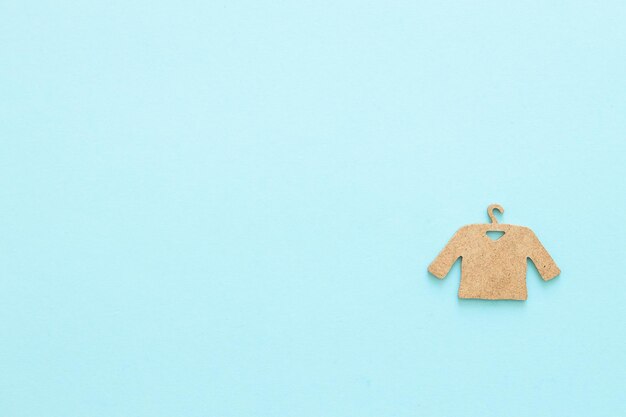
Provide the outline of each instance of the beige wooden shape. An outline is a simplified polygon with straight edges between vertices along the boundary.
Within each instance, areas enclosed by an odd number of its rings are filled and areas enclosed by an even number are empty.
[[[488,207],[488,214],[492,223],[466,225],[459,229],[429,267],[428,271],[439,279],[443,279],[457,259],[461,256],[461,280],[458,294],[460,298],[527,300],[526,280],[527,258],[531,258],[542,278],[547,281],[559,275],[560,271],[556,264],[530,228],[521,226],[498,223],[493,211],[497,210],[503,213],[503,208],[495,203]],[[499,231],[505,234],[498,239],[494,240],[487,235],[487,231]]]

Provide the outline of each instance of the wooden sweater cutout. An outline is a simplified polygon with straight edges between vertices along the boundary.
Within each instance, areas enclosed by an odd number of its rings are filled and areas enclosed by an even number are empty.
[[[560,271],[556,264],[530,228],[521,226],[498,223],[493,213],[494,209],[504,213],[503,208],[495,203],[488,207],[488,214],[491,220],[491,224],[477,224],[467,225],[459,229],[427,270],[439,279],[443,279],[458,258],[462,257],[461,272],[461,280],[458,294],[460,298],[527,300],[526,280],[527,258],[532,260],[543,279],[547,281],[559,275]],[[486,234],[493,231],[505,232],[500,238],[494,240]]]

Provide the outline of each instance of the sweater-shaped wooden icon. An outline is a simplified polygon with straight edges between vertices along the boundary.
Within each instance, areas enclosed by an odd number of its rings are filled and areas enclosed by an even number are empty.
[[[458,294],[460,298],[488,299],[493,300],[527,300],[526,275],[528,257],[532,260],[541,276],[546,281],[559,275],[560,271],[552,258],[530,228],[521,226],[498,223],[493,213],[494,209],[504,213],[503,208],[496,204],[488,206],[488,214],[491,220],[491,224],[471,224],[460,228],[429,267],[428,271],[439,279],[443,279],[457,259],[461,256],[461,280]],[[494,241],[486,232],[499,232],[504,234]]]

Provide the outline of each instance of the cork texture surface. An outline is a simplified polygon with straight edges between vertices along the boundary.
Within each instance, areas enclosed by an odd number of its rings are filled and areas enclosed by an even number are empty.
[[[487,207],[491,223],[485,224],[472,224],[461,227],[450,240],[428,268],[429,272],[438,278],[443,279],[457,259],[461,256],[461,280],[458,294],[460,298],[467,298],[497,300],[527,300],[526,278],[527,259],[531,259],[544,280],[549,280],[559,275],[560,271],[555,262],[531,229],[521,226],[498,223],[493,210],[504,212],[503,208],[495,203]],[[494,240],[487,232],[500,232],[501,236]]]

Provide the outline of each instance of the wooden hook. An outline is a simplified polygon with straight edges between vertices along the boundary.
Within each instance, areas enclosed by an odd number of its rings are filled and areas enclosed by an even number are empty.
[[[493,212],[494,210],[498,210],[502,215],[504,213],[504,209],[498,204],[491,204],[490,206],[489,204],[487,211],[488,211],[488,215],[491,220],[492,224],[498,224],[498,222]]]

